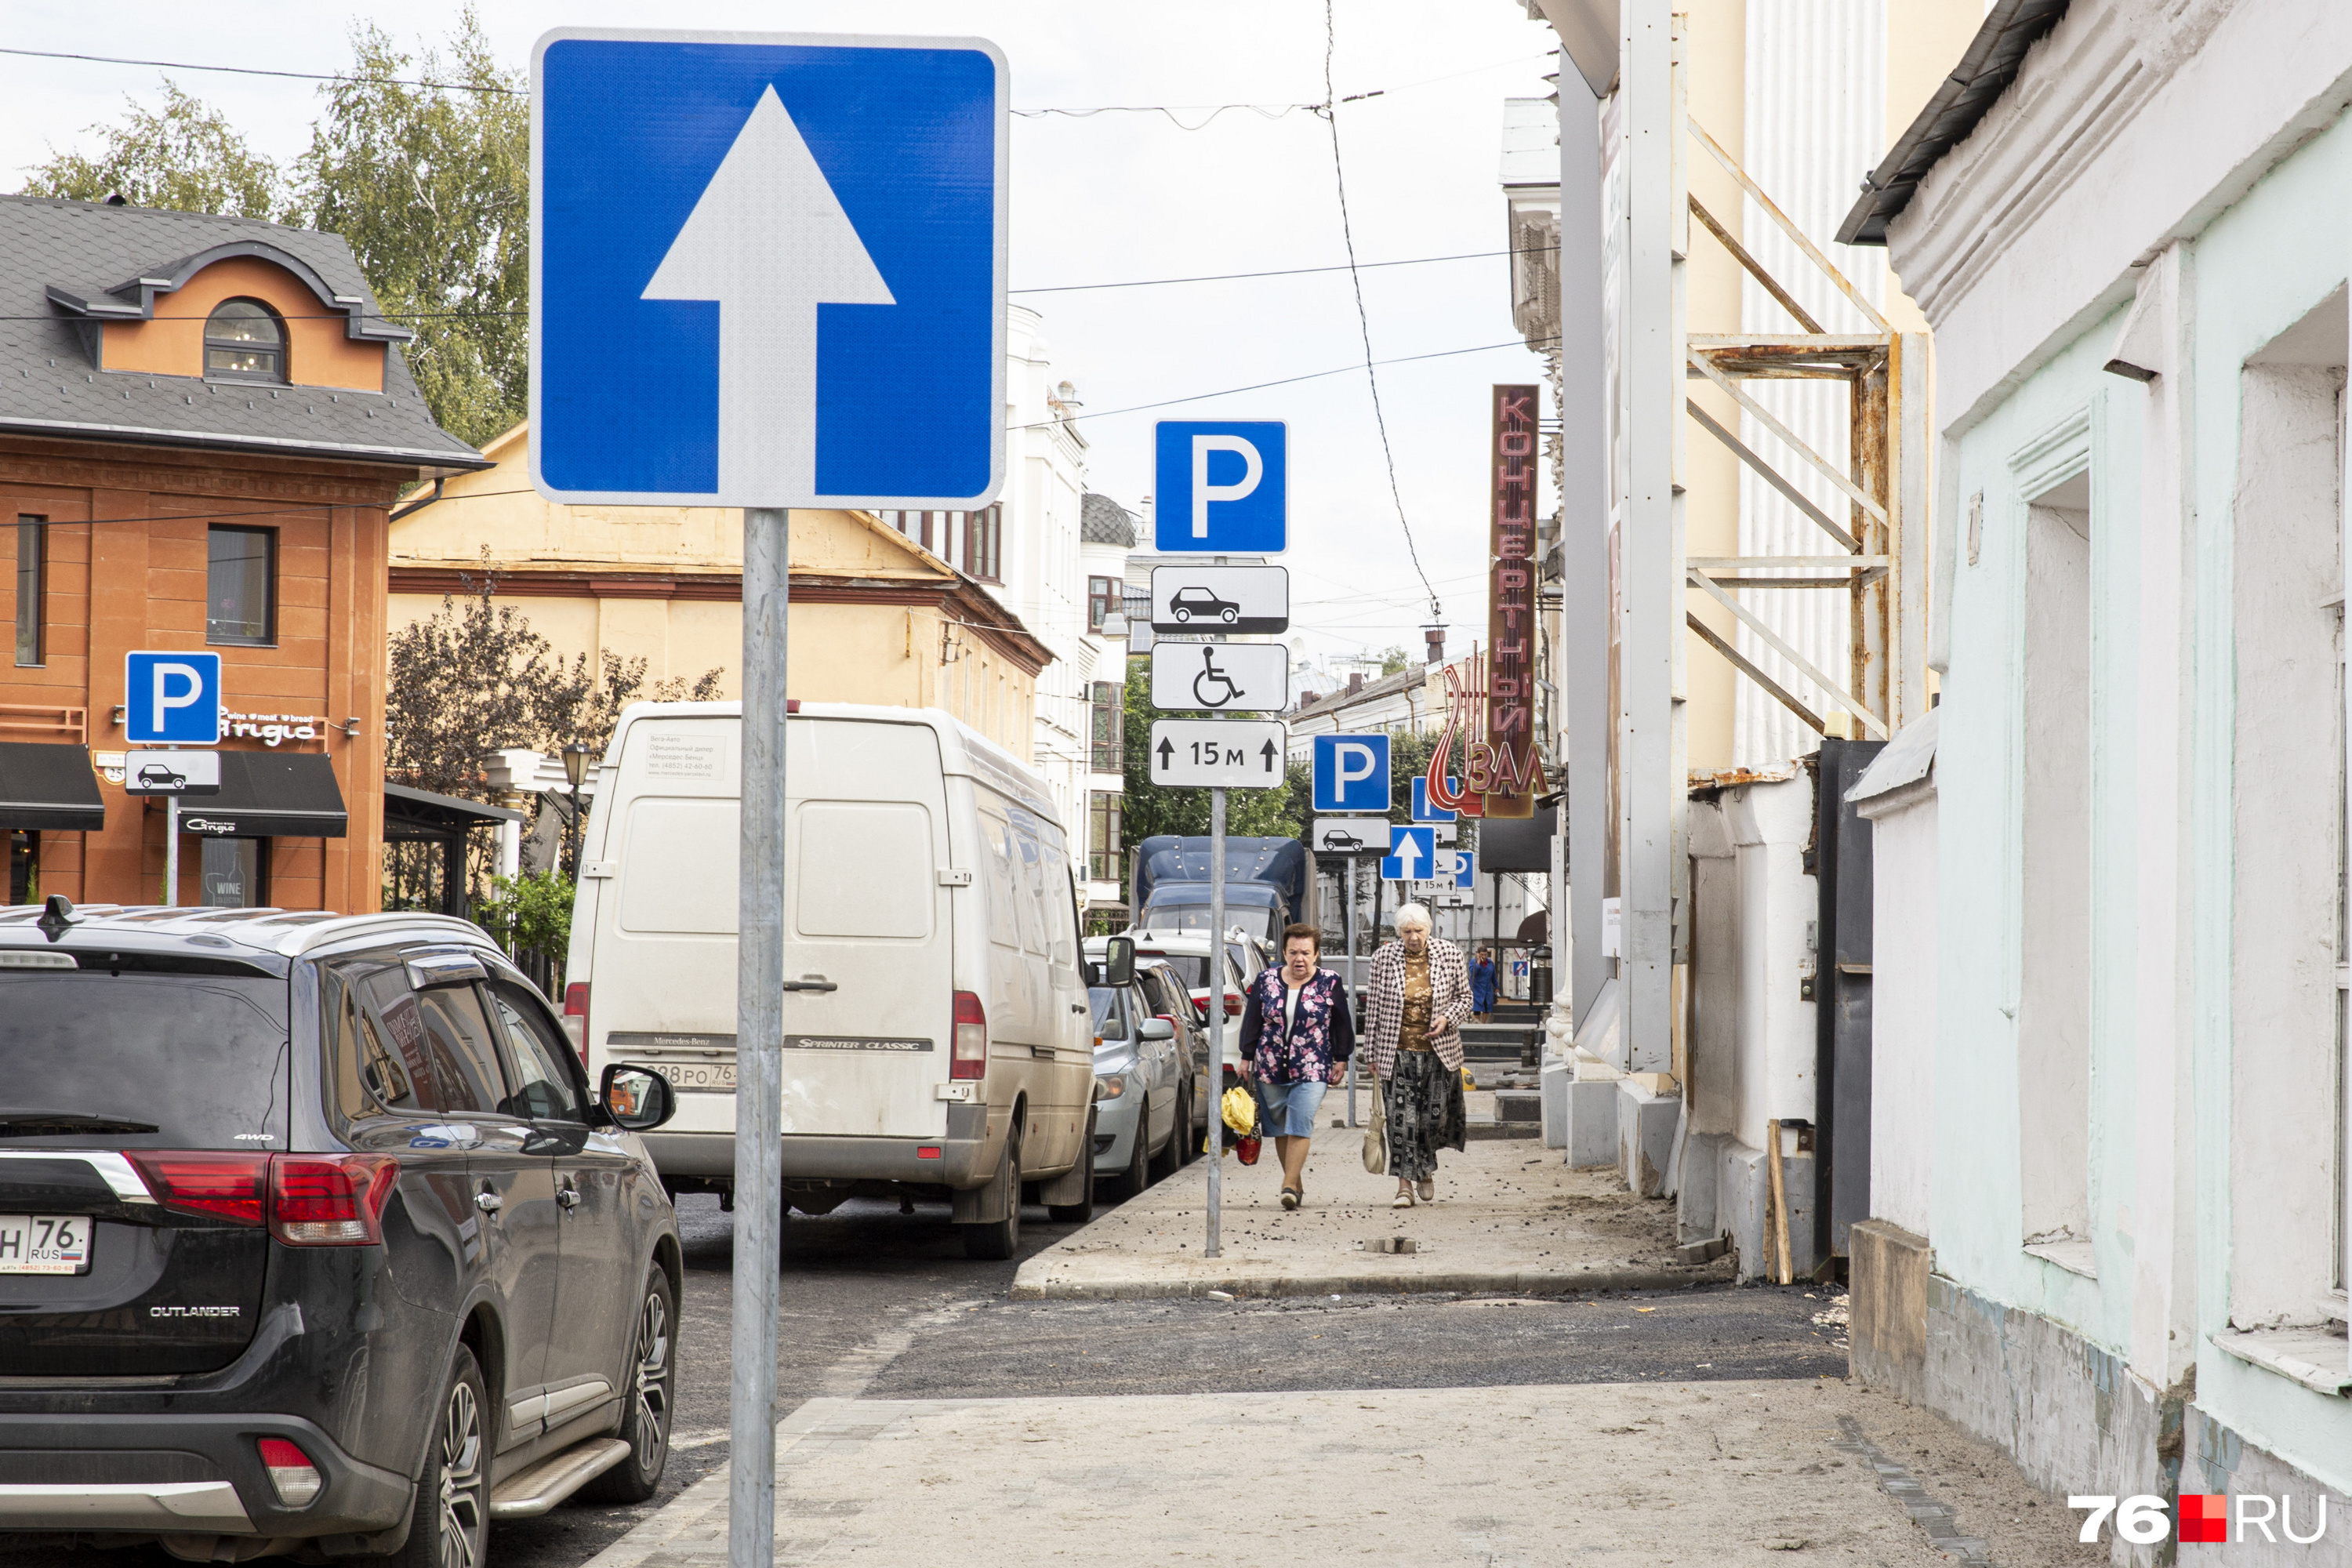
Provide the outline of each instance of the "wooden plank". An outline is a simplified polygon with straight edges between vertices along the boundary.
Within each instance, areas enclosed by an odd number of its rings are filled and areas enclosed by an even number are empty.
[[[1876,740],[1889,739],[1885,724],[1750,611],[1738,602],[1705,572],[1695,568],[1687,572],[1691,582],[1722,604],[1772,649],[1792,664],[1822,690],[1833,695]]]
[[[1884,507],[1818,454],[1736,383],[1702,356],[1692,356],[1687,363],[1734,399],[1746,411],[1792,450],[1806,460],[1853,503],[1884,526],[1889,522]]]
[[[1748,272],[1800,322],[1808,335],[1822,335],[1826,331],[1708,211],[1693,192],[1688,198],[1689,210]]]
[[[1778,1282],[1784,1286],[1791,1283],[1788,1217],[1781,1150],[1781,1122],[1775,1118],[1768,1122],[1768,1152],[1769,1203],[1772,1224],[1772,1238],[1776,1253]]]
[[[1717,421],[1694,399],[1686,399],[1686,408],[1694,418],[1793,505],[1850,550],[1859,550],[1860,542],[1727,428]]]
[[[1738,651],[1733,644],[1722,637],[1693,613],[1686,610],[1686,623],[1689,628],[1720,653],[1738,668],[1819,733],[1826,733],[1823,720]]]
[[[1800,249],[1849,300],[1879,332],[1892,332],[1892,328],[1880,313],[1779,207],[1770,200],[1730,155],[1696,121],[1685,119],[1691,133]]]

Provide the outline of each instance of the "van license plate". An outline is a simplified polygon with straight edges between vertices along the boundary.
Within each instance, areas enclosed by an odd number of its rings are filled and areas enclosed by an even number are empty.
[[[89,1271],[91,1234],[95,1224],[86,1215],[0,1215],[0,1274],[79,1275]]]
[[[736,1066],[733,1062],[667,1062],[633,1064],[666,1077],[675,1091],[733,1093],[737,1090]]]

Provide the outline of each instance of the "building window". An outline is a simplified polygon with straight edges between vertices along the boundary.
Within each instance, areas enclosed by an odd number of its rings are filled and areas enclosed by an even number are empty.
[[[47,578],[47,522],[41,518],[19,516],[16,531],[15,663],[20,667],[38,667],[45,663],[44,633]]]
[[[981,511],[965,514],[964,541],[964,570],[974,578],[990,583],[1001,583],[1002,504],[992,506]]]
[[[206,616],[206,642],[217,645],[271,646],[274,642],[275,530],[215,525],[210,528]]]
[[[1123,608],[1124,584],[1120,579],[1104,576],[1089,576],[1088,581],[1087,604],[1087,623],[1089,632],[1101,632],[1106,617],[1114,610]]]
[[[257,838],[206,838],[202,841],[200,865],[200,902],[206,908],[256,908],[264,906],[267,841]]]
[[[1115,774],[1124,771],[1123,703],[1124,688],[1117,683],[1097,681],[1091,685],[1090,771]]]
[[[1121,795],[1110,792],[1093,792],[1090,795],[1088,874],[1090,880],[1118,881],[1122,878]]]
[[[913,540],[927,551],[936,552],[933,531],[933,519],[943,519],[949,514],[926,510],[882,510],[876,514],[880,521],[903,535]]]
[[[282,322],[267,305],[251,299],[232,299],[214,309],[205,328],[205,374],[206,378],[280,383],[286,380],[286,335]]]

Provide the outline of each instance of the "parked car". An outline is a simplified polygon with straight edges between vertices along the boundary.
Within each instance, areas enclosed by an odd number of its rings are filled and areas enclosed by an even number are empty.
[[[1213,990],[1210,981],[1211,940],[1205,931],[1132,931],[1125,934],[1134,942],[1135,962],[1139,969],[1158,964],[1181,991],[1197,1029],[1199,1070],[1194,1079],[1194,1111],[1205,1131],[1205,1118],[1221,1090],[1212,1090],[1206,1078],[1210,1054],[1208,1020]],[[1239,1062],[1239,1022],[1244,1003],[1243,993],[1247,981],[1265,966],[1262,946],[1245,935],[1234,932],[1223,946],[1227,1014],[1223,1032],[1225,1070],[1220,1081],[1231,1083]]]
[[[279,1552],[436,1567],[480,1563],[490,1521],[540,1515],[575,1492],[618,1503],[652,1497],[667,1459],[681,1262],[674,1214],[637,1134],[667,1118],[672,1096],[655,1074],[617,1068],[593,1091],[549,1005],[474,925],[438,916],[69,905],[0,911],[0,1057],[8,1066],[0,1141],[0,1528],[98,1545],[156,1541],[181,1559],[233,1563]]]
[[[1201,1153],[1207,1119],[1215,1099],[1208,1085],[1209,1040],[1203,1021],[1192,1007],[1191,994],[1174,968],[1160,959],[1138,959],[1136,975],[1152,1004],[1154,1016],[1165,1018],[1175,1026],[1187,1090],[1183,1101],[1190,1113],[1184,1119],[1191,1131],[1181,1146],[1179,1164],[1189,1163]]]
[[[1098,985],[1090,989],[1090,1006],[1095,1035],[1095,1124],[1093,1166],[1097,1179],[1114,1178],[1120,1197],[1134,1197],[1181,1164],[1184,1131],[1191,1118],[1186,1063],[1174,1022],[1159,1015],[1139,974],[1124,986]]]
[[[1007,1259],[1017,1250],[1022,1202],[1031,1190],[1058,1221],[1091,1215],[1093,1055],[1068,847],[1045,782],[1019,760],[940,710],[794,703],[787,722],[786,1078],[782,1159],[787,1204],[820,1215],[858,1194],[949,1200],[970,1257]],[[626,1063],[663,1074],[681,1096],[677,1121],[646,1142],[670,1189],[734,1194],[740,710],[736,703],[646,703],[625,709],[604,762],[585,834],[568,962],[565,1012],[592,1068]]]

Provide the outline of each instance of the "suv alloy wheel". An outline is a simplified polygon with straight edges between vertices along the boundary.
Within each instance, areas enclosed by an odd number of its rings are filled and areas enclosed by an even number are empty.
[[[427,1447],[424,1472],[419,1479],[409,1536],[402,1551],[384,1561],[400,1568],[480,1568],[486,1556],[489,1439],[484,1380],[472,1352],[462,1346],[457,1350]]]
[[[631,1362],[625,1380],[629,1400],[620,1436],[630,1445],[629,1457],[583,1489],[583,1498],[598,1502],[637,1503],[652,1497],[658,1489],[664,1468],[671,1420],[676,1351],[676,1296],[667,1274],[657,1263],[649,1269],[631,1348]]]

